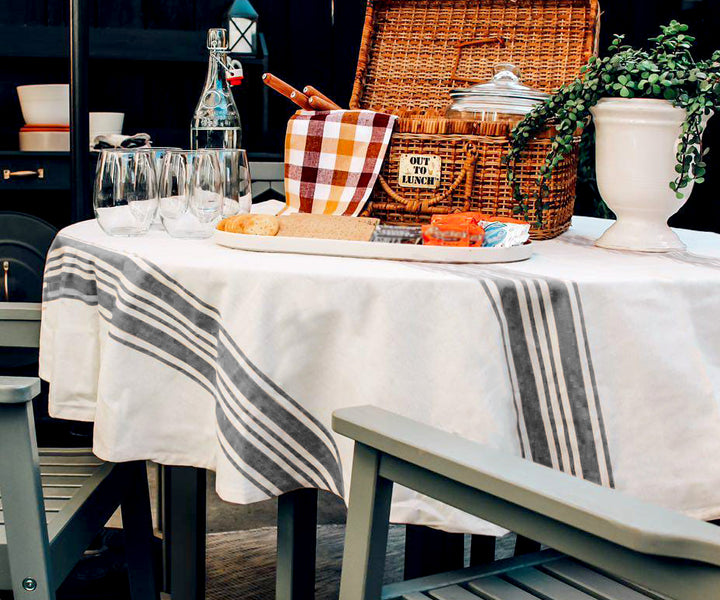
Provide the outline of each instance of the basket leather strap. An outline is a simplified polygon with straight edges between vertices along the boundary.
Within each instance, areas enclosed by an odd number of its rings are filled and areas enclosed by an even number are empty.
[[[479,149],[471,144],[466,145],[466,153],[467,157],[460,173],[450,186],[444,191],[428,199],[423,201],[415,199],[407,199],[392,189],[386,180],[381,174],[379,177],[379,181],[383,189],[392,200],[405,206],[408,211],[413,212],[419,212],[437,204],[449,198],[460,186],[465,181],[464,195],[468,202],[472,189],[472,184],[474,179],[475,165],[478,157]]]

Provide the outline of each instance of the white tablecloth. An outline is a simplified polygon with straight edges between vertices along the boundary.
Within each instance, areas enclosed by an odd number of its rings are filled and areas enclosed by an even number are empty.
[[[357,404],[374,404],[463,436],[701,518],[720,518],[720,235],[681,231],[690,252],[655,255],[603,250],[591,245],[609,222],[576,217],[572,230],[557,240],[537,243],[534,257],[523,263],[486,266],[448,266],[234,251],[206,241],[177,241],[158,231],[136,239],[109,238],[92,222],[79,223],[60,232],[47,261],[41,343],[41,376],[50,382],[50,411],[54,417],[95,421],[94,452],[111,461],[151,459],[164,464],[203,467],[217,471],[217,493],[230,502],[251,503],[300,487],[317,487],[343,495],[349,488],[352,443],[331,433],[331,411]],[[498,533],[497,529],[399,488],[393,503],[392,520],[438,526],[451,532]]]

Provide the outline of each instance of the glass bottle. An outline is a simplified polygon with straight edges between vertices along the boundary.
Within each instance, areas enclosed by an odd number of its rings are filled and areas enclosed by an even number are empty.
[[[219,28],[208,30],[207,47],[210,53],[207,77],[204,88],[194,114],[191,127],[191,149],[216,148],[240,149],[242,129],[238,109],[233,97],[230,84],[227,79],[228,63],[227,49],[228,45],[227,30]]]

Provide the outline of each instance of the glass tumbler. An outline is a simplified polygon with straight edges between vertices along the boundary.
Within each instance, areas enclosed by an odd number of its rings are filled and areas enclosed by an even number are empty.
[[[219,163],[223,171],[224,183],[224,195],[222,211],[222,217],[224,218],[239,214],[250,213],[252,204],[252,188],[248,161],[246,151],[241,149],[218,149],[213,151],[217,153]]]
[[[180,151],[183,149],[176,147],[150,147],[137,148],[137,152],[145,152],[149,154],[154,165],[158,182],[159,182],[162,172],[162,167],[164,159],[167,153],[171,151]],[[152,224],[151,229],[156,230],[164,230],[160,217],[158,210]]]
[[[164,158],[159,188],[160,204],[160,216],[164,227],[171,236],[179,238],[196,239],[208,238],[212,235],[216,225],[221,217],[224,191],[224,177],[216,152],[211,150],[183,151],[169,151]]]
[[[158,190],[156,172],[149,155],[132,149],[108,149],[101,152],[96,171],[93,200],[95,216],[100,226],[107,234],[115,236],[137,236],[147,234],[158,208]]]

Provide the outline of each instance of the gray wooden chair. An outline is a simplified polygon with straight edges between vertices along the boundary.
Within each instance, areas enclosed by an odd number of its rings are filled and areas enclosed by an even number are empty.
[[[32,401],[40,392],[40,380],[34,377],[0,377],[0,590],[12,590],[16,599],[49,600],[55,598],[55,592],[117,508],[121,507],[132,600],[156,600],[159,596],[156,584],[152,551],[153,535],[146,466],[140,462],[117,464],[105,463],[94,456],[89,449],[38,449],[35,436]],[[0,346],[22,348],[38,347],[40,304],[8,303],[0,305]]]
[[[337,411],[333,417],[334,430],[356,441],[340,594],[340,600],[404,599],[409,600],[595,600],[711,600],[720,598],[720,528],[643,502],[516,457],[510,456],[374,407],[361,407]],[[545,544],[553,549],[463,570],[382,586],[391,496],[394,482]]]

